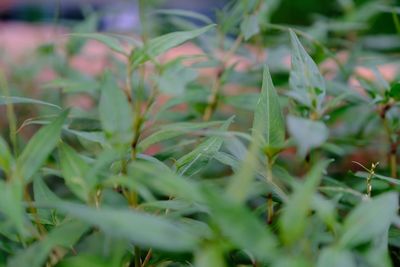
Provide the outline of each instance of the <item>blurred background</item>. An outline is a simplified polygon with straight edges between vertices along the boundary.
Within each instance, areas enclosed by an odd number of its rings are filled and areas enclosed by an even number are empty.
[[[90,11],[95,10],[105,14],[99,26],[103,30],[128,30],[133,27],[138,27],[138,15],[137,0],[23,0],[0,0],[0,21],[9,21],[50,22],[55,21],[61,23],[67,23],[70,21],[82,20]],[[384,0],[380,1],[368,0],[289,0],[275,1],[277,5],[276,9],[271,18],[271,23],[282,23],[300,25],[310,25],[321,16],[325,17],[334,18],[341,15],[344,11],[348,11],[362,6],[366,9],[366,13],[371,13],[376,11],[372,5],[368,7],[367,3],[379,2],[398,6],[400,0]],[[214,19],[216,9],[219,9],[233,0],[149,0],[145,3],[158,8],[172,8],[196,11]],[[381,11],[381,15],[375,17],[369,31],[374,32],[384,32],[389,33],[395,31],[394,25],[391,16],[386,16]]]

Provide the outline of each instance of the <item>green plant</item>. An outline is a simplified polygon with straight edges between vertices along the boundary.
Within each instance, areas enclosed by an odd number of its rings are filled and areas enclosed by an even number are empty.
[[[376,12],[365,14],[366,6],[346,8],[342,16],[325,24],[293,29],[272,23],[271,16],[279,1],[235,1],[218,11],[216,25],[200,14],[178,10],[162,10],[153,14],[183,30],[152,37],[152,23],[147,18],[145,1],[141,1],[141,21],[146,26],[140,39],[123,36],[93,32],[99,15],[93,14],[75,28],[61,50],[54,45],[41,46],[32,59],[32,73],[49,66],[56,72],[58,78],[41,86],[42,100],[16,95],[33,77],[18,80],[15,72],[0,76],[1,93],[0,104],[5,106],[8,127],[0,139],[0,266],[136,266],[216,266],[294,266],[396,266],[399,261],[398,171],[399,117],[399,70],[391,86],[375,69],[375,79],[361,75],[356,67],[371,64],[363,59],[372,54],[381,62],[391,62],[396,53],[367,47],[363,38],[358,45],[346,41],[362,32]],[[106,69],[99,75],[86,75],[74,69],[72,62],[89,38],[102,43],[111,50]],[[201,50],[201,54],[162,61],[161,55],[189,41]],[[86,110],[67,106],[64,100],[74,94],[90,96],[96,104]],[[356,165],[347,164],[357,160],[362,164],[380,161],[365,172],[350,172]],[[328,61],[333,62],[334,77],[327,80],[321,66]],[[22,124],[23,104],[36,108]],[[291,57],[291,69],[282,65],[282,51]],[[396,8],[379,2],[381,10],[391,10],[397,24]],[[347,59],[340,59],[333,49],[342,49],[349,52]],[[349,80],[357,78],[362,90],[349,86]],[[212,74],[202,75],[203,68],[213,68]],[[240,85],[240,93],[235,95],[233,85]],[[266,61],[261,55],[267,47]],[[200,28],[193,20],[206,25]]]

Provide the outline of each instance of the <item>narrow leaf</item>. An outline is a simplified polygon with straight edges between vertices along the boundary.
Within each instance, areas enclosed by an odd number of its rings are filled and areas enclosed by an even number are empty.
[[[273,85],[271,77],[268,69],[265,65],[264,70],[262,88],[256,107],[253,125],[253,129],[256,139],[261,138],[262,145],[266,148],[266,151],[269,157],[272,157],[279,149],[283,144],[285,140],[285,125],[281,108],[279,102],[279,98]]]
[[[279,225],[283,241],[287,244],[292,244],[298,240],[302,236],[307,225],[307,216],[312,204],[313,196],[321,179],[323,171],[326,169],[330,161],[322,161],[313,166],[313,167],[304,179],[305,181],[303,185],[299,185],[291,196],[290,196],[286,206],[283,210],[279,221]]]
[[[227,197],[222,196],[216,192],[209,190],[205,192],[205,198],[207,199],[211,212],[212,219],[217,223],[222,233],[241,249],[248,251],[258,259],[264,261],[269,261],[276,256],[276,240],[274,236],[256,216],[249,210],[240,204]]]
[[[206,16],[200,13],[195,12],[187,10],[179,9],[160,9],[153,12],[156,14],[163,14],[175,16],[179,16],[196,19],[207,24],[212,24],[212,20]]]
[[[139,65],[140,65],[149,60],[154,58],[170,49],[179,45],[191,39],[195,38],[204,33],[216,25],[209,25],[202,28],[190,31],[183,31],[175,32],[163,35],[152,39],[142,47],[138,49],[134,50],[130,57],[130,62],[134,69]]]
[[[9,260],[6,267],[22,266],[39,267],[43,266],[47,258],[54,247],[59,246],[69,248],[75,244],[86,230],[89,228],[80,222],[74,221],[70,221],[61,225],[54,229],[43,239],[31,245],[27,248],[18,252],[11,258]]]
[[[73,37],[78,37],[92,39],[100,42],[104,44],[112,50],[116,52],[127,56],[127,54],[125,51],[124,47],[123,47],[118,39],[114,37],[107,35],[99,33],[71,33],[73,34],[68,34]]]
[[[321,105],[325,97],[326,89],[325,81],[317,66],[310,56],[307,53],[294,32],[290,29],[290,34],[292,50],[291,65],[290,77],[289,82],[294,94],[289,94],[302,104],[314,109],[321,110]]]
[[[17,168],[16,173],[17,177],[23,178],[27,183],[31,178],[39,169],[45,162],[49,155],[56,146],[59,140],[63,124],[68,114],[68,110],[61,113],[54,121],[47,125],[41,128],[33,137],[29,142],[19,157],[17,161]]]
[[[176,164],[179,174],[193,175],[201,170],[215,155],[219,150],[223,143],[224,139],[222,135],[212,136],[207,139],[193,150],[187,154],[177,160]],[[221,132],[226,131],[233,120],[233,116],[221,126],[220,130]]]
[[[259,145],[254,139],[249,149],[243,162],[241,163],[240,168],[231,179],[227,189],[227,194],[232,198],[240,202],[245,201],[247,196],[249,192],[257,170],[259,165],[259,161],[257,156],[259,149]]]
[[[11,96],[0,96],[0,105],[15,104],[35,104],[40,105],[47,106],[61,110],[61,107],[58,106],[54,104],[43,101],[30,98],[21,97]]]
[[[159,130],[145,138],[140,142],[138,146],[140,151],[144,151],[150,146],[156,143],[186,134],[194,132],[194,131],[203,129],[217,125],[222,123],[218,121],[219,122],[198,122],[194,123],[188,122],[184,122],[172,123],[167,125],[161,126]]]
[[[178,197],[189,201],[198,202],[202,202],[203,198],[196,183],[192,181],[187,180],[173,172],[167,167],[160,166],[153,163],[145,162],[134,162],[129,165],[128,171],[128,175],[133,179],[127,179],[137,181],[158,192],[164,194],[168,196]]]
[[[189,230],[186,226],[174,221],[158,216],[143,213],[130,209],[121,209],[107,208],[97,209],[82,205],[70,203],[60,203],[55,205],[58,209],[92,225],[99,227],[103,231],[110,236],[116,238],[129,240],[138,245],[145,247],[150,247],[170,251],[190,251],[197,247],[198,240],[198,236]]]

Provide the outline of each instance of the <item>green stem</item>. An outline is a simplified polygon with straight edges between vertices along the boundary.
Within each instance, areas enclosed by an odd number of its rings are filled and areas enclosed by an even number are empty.
[[[384,128],[388,137],[389,148],[388,159],[391,177],[396,178],[397,178],[397,143],[392,140],[392,131],[389,125],[389,123],[386,117],[386,111],[389,109],[384,109],[385,111],[381,116],[381,117],[383,121]]]
[[[134,257],[135,255],[134,259],[135,267],[141,267],[141,252],[139,247],[138,246],[134,246]]]
[[[205,121],[209,121],[212,115],[216,109],[218,102],[218,95],[221,89],[222,85],[221,77],[222,77],[224,71],[229,60],[240,46],[244,38],[242,34],[240,34],[236,39],[230,50],[225,54],[217,71],[218,71],[217,75],[212,88],[211,90],[211,94],[209,98],[208,104],[206,108],[203,116],[203,120]]]
[[[400,34],[400,21],[397,15],[395,10],[393,9],[392,13],[392,17],[396,28],[397,33]]]

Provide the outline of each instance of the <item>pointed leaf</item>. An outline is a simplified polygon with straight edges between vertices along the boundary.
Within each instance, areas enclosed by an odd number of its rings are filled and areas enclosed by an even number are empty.
[[[133,138],[133,113],[126,96],[118,86],[114,78],[111,73],[107,72],[104,77],[101,91],[101,95],[99,109],[100,120],[104,131],[112,144],[117,145],[126,145],[130,143]]]
[[[11,96],[0,96],[0,105],[6,105],[11,103],[14,104],[34,104],[47,106],[61,110],[61,107],[57,106],[57,105],[39,100],[34,99],[30,98],[21,97]]]
[[[351,247],[356,246],[365,242],[370,241],[374,238],[378,237],[381,235],[386,234],[390,225],[397,213],[398,207],[398,196],[396,193],[390,192],[361,203],[360,205],[349,214],[344,222],[343,229],[343,234],[339,242],[341,246]]]
[[[283,144],[285,140],[285,125],[281,108],[279,104],[279,98],[273,85],[271,77],[268,69],[265,65],[264,70],[262,87],[260,96],[256,106],[253,125],[253,130],[256,138],[261,138],[262,145],[266,147],[266,151],[269,157],[272,157]]]
[[[29,142],[19,157],[17,161],[17,165],[16,176],[21,178],[28,182],[31,178],[39,169],[45,162],[49,155],[56,146],[59,140],[63,124],[68,114],[68,110],[61,113],[54,121],[47,125],[41,128],[33,137]]]
[[[193,175],[198,172],[212,159],[222,146],[224,138],[221,134],[217,136],[212,136],[207,139],[193,150],[187,154],[177,160],[176,165],[179,173],[187,175]],[[233,116],[221,126],[220,131],[226,131],[233,120]]]
[[[181,198],[192,202],[203,202],[202,196],[198,188],[197,184],[192,181],[185,179],[173,172],[167,167],[162,165],[155,165],[154,163],[146,162],[140,162],[136,161],[131,163],[128,169],[128,175],[133,179],[127,179],[137,181],[158,192],[167,196],[171,196]]]
[[[160,9],[153,12],[156,14],[163,14],[175,16],[179,16],[186,17],[192,19],[196,19],[207,24],[212,24],[212,20],[206,16],[200,13],[194,12],[189,10],[177,9]]]
[[[258,17],[256,14],[252,14],[250,15],[245,17],[240,26],[241,32],[243,34],[244,38],[246,41],[250,39],[253,36],[259,33],[260,29],[259,26]]]
[[[186,226],[174,221],[158,216],[147,214],[130,209],[123,209],[107,208],[97,209],[82,205],[64,202],[55,205],[58,209],[92,225],[96,226],[110,236],[119,239],[127,239],[140,246],[149,248],[150,247],[170,251],[190,251],[197,247],[199,237]]]
[[[112,50],[118,53],[125,55],[127,55],[124,48],[121,44],[119,40],[116,38],[105,34],[97,33],[71,33],[73,34],[68,34],[73,37],[78,37],[92,39],[100,42],[104,44]]]
[[[68,188],[77,196],[84,201],[88,201],[90,196],[91,187],[93,186],[93,182],[85,180],[89,167],[87,163],[80,157],[78,153],[74,151],[71,147],[64,143],[61,143],[59,147],[60,163],[62,174]]]
[[[152,39],[142,47],[138,49],[134,50],[130,57],[130,62],[134,69],[135,68],[140,65],[149,60],[154,58],[170,49],[179,45],[191,39],[195,38],[204,33],[216,25],[209,25],[202,28],[190,31],[182,31],[170,33]]]
[[[145,138],[140,142],[138,146],[140,151],[144,151],[150,146],[156,143],[186,134],[199,130],[210,127],[215,126],[222,122],[216,121],[218,122],[199,122],[194,123],[188,122],[183,122],[173,123],[159,127],[161,129],[157,131]]]
[[[321,109],[321,105],[325,97],[326,88],[325,81],[317,66],[310,56],[307,53],[294,32],[290,29],[290,34],[292,50],[290,78],[290,86],[297,96],[296,100],[311,108],[319,110]]]

